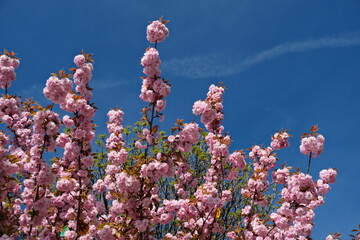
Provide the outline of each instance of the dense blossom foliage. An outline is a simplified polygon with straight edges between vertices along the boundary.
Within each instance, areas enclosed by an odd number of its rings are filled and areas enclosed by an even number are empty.
[[[144,74],[140,98],[149,105],[141,110],[143,117],[132,127],[123,127],[124,112],[119,108],[111,109],[107,115],[109,119],[107,123],[108,136],[103,135],[96,142],[100,150],[94,151],[95,125],[92,120],[97,109],[91,101],[92,94],[90,86],[93,68],[91,54],[83,53],[74,57],[75,66],[70,74],[62,70],[50,76],[42,93],[51,103],[44,108],[31,99],[24,101],[15,95],[8,95],[7,90],[16,77],[14,70],[19,66],[19,59],[15,57],[15,53],[6,51],[0,57],[0,87],[6,91],[0,99],[0,119],[4,130],[0,132],[0,239],[65,239],[72,240],[157,239],[172,240],[213,239],[256,240],[285,239],[310,239],[316,208],[324,203],[324,196],[336,180],[337,170],[332,168],[321,170],[319,179],[315,179],[309,174],[311,158],[319,156],[323,152],[325,139],[315,126],[301,138],[300,152],[309,156],[307,173],[284,166],[277,168],[276,152],[289,146],[290,133],[282,130],[272,136],[270,146],[252,146],[249,151],[243,150],[230,151],[231,136],[223,131],[223,96],[225,89],[221,84],[210,86],[206,99],[195,101],[192,111],[204,126],[206,131],[194,120],[186,123],[178,119],[170,134],[165,134],[156,123],[164,120],[165,99],[170,93],[170,83],[161,76],[159,51],[156,44],[163,41],[170,34],[165,22],[161,19],[151,22],[147,29],[147,39],[155,46],[147,48],[141,60]],[[341,238],[339,233],[327,235],[326,240]],[[65,112],[62,116],[53,110],[57,106]],[[356,229],[353,239],[359,239],[359,233]]]

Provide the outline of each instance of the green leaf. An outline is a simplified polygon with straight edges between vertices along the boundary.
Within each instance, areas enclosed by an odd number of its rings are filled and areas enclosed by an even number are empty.
[[[67,227],[64,229],[65,230],[60,233],[60,237],[65,237],[65,232],[70,230],[69,227]]]
[[[98,140],[97,138],[96,143],[100,148],[103,144],[102,141],[99,139]]]

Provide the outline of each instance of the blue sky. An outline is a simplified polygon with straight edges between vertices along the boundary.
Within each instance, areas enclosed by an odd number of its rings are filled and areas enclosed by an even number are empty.
[[[56,1],[0,0],[0,24],[1,28],[0,47],[15,51],[22,60],[17,73],[18,78],[9,91],[27,97],[33,96],[43,104],[49,104],[41,93],[51,72],[73,67],[72,58],[83,49],[94,54],[95,64],[94,78],[91,86],[95,87],[93,99],[100,108],[95,119],[99,126],[99,133],[105,132],[106,113],[110,107],[121,106],[125,113],[125,124],[130,124],[140,118],[139,109],[145,105],[139,98],[142,70],[139,61],[149,44],[145,37],[145,29],[148,22],[162,16],[169,20],[170,38],[158,45],[162,61],[163,76],[172,82],[172,92],[167,99],[164,128],[171,126],[178,117],[190,122],[193,118],[191,108],[194,101],[204,98],[210,84],[222,81],[227,88],[225,99],[225,128],[233,138],[232,149],[244,149],[256,144],[269,144],[271,135],[282,128],[289,129],[292,136],[291,147],[281,152],[279,157],[290,165],[305,168],[307,158],[298,151],[299,137],[314,124],[319,124],[320,131],[326,138],[325,153],[313,161],[311,174],[316,177],[321,169],[331,167],[339,168],[338,180],[332,187],[332,191],[326,195],[325,205],[317,209],[313,239],[324,239],[329,232],[339,231],[346,237],[360,222],[360,174],[360,158],[357,152],[360,147],[360,108],[360,2],[355,0],[341,1],[297,1],[278,0],[270,1],[248,0],[191,0],[173,1],[69,0]]]

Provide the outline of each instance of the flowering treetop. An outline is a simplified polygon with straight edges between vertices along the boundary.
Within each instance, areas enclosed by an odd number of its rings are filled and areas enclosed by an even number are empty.
[[[309,173],[312,157],[317,157],[323,152],[325,139],[314,125],[301,139],[300,152],[308,156],[308,167],[306,173],[284,166],[277,168],[276,152],[289,146],[290,133],[282,130],[272,136],[270,146],[253,145],[249,150],[237,150],[230,153],[231,136],[223,131],[223,96],[225,89],[222,84],[210,86],[206,99],[195,101],[192,110],[206,129],[194,121],[188,123],[179,119],[167,134],[158,124],[164,120],[165,99],[170,93],[170,83],[162,76],[160,55],[157,45],[169,35],[167,22],[160,19],[147,26],[147,39],[154,45],[146,49],[141,61],[143,73],[140,97],[147,105],[141,110],[142,119],[133,126],[123,127],[124,112],[119,108],[112,109],[108,112],[107,135],[100,135],[96,142],[99,150],[94,150],[95,126],[92,119],[97,109],[91,101],[92,93],[91,83],[93,67],[92,54],[83,53],[74,57],[75,66],[69,74],[62,70],[49,77],[43,92],[51,104],[44,108],[31,99],[24,101],[15,95],[8,95],[7,90],[16,77],[15,70],[19,65],[19,60],[13,52],[6,51],[0,57],[0,85],[6,92],[0,99],[0,119],[4,129],[0,133],[0,239],[67,239],[71,240],[114,239],[164,239],[168,240],[217,239],[253,239],[259,240],[282,239],[310,239],[316,208],[324,203],[324,196],[336,180],[337,169],[322,169],[319,179],[314,179]],[[67,113],[63,116],[53,111],[55,103]],[[335,232],[326,239],[339,239],[340,235]],[[46,152],[54,152],[55,157],[48,159]],[[359,232],[355,230],[357,234],[354,238],[359,239]]]

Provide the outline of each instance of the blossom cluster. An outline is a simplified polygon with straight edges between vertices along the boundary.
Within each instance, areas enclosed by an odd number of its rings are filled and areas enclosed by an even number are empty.
[[[67,95],[72,89],[72,82],[69,78],[65,77],[59,79],[57,76],[52,76],[47,80],[46,85],[46,86],[43,91],[43,92],[46,98],[55,103],[60,103],[64,102]]]
[[[279,150],[285,148],[289,146],[289,138],[292,136],[286,132],[288,131],[284,131],[280,130],[280,132],[274,134],[272,137],[271,147],[275,150]]]
[[[168,141],[175,144],[177,149],[183,152],[189,152],[194,144],[198,142],[199,138],[200,137],[198,124],[194,123],[189,123],[184,125],[183,129],[176,135],[171,135],[168,137]]]
[[[161,112],[164,108],[167,102],[163,98],[170,94],[170,87],[163,79],[159,77],[161,73],[161,71],[159,68],[161,62],[160,60],[158,51],[154,48],[149,48],[145,53],[143,58],[141,59],[141,63],[144,67],[144,73],[148,76],[143,78],[143,82],[140,97],[143,100],[148,102],[155,103],[156,111]]]
[[[166,105],[166,100],[164,99],[170,92],[170,85],[164,79],[160,77],[161,71],[159,67],[161,63],[158,50],[156,48],[148,47],[141,60],[141,64],[144,68],[143,72],[148,76],[143,78],[143,82],[141,90],[140,98],[145,101],[152,103],[158,113],[162,111]],[[149,25],[147,29],[148,39],[151,43],[155,43],[163,41],[168,35],[168,30],[165,25],[166,22],[154,21]]]
[[[147,27],[147,40],[152,43],[156,43],[164,41],[165,38],[169,36],[169,31],[167,27],[164,25],[169,21],[162,21],[162,18],[159,18],[161,19],[151,22]]]
[[[314,209],[324,203],[323,195],[327,193],[330,189],[329,184],[335,182],[337,171],[333,169],[323,170],[320,173],[320,179],[314,182],[309,174],[298,172],[294,174],[289,171],[290,167],[285,167],[281,169],[274,170],[272,174],[274,184],[282,184],[283,188],[281,191],[281,204],[276,211],[270,214],[270,218],[273,223],[268,227],[265,223],[267,222],[257,212],[258,207],[264,207],[269,204],[265,193],[270,188],[269,175],[269,170],[274,168],[277,160],[271,147],[263,148],[259,146],[254,146],[249,154],[250,158],[253,162],[254,170],[252,175],[248,182],[246,187],[242,189],[242,194],[244,198],[250,199],[250,204],[245,206],[242,210],[242,215],[245,216],[244,222],[246,227],[244,231],[231,231],[226,234],[231,239],[241,239],[242,234],[247,239],[307,239],[311,234],[313,226],[313,221],[315,216]],[[288,133],[283,138],[284,132],[282,131],[273,135],[271,145],[279,149],[283,146],[288,146]]]
[[[173,200],[171,205],[164,201],[164,207],[160,208],[161,212],[168,213],[174,212],[177,217],[185,228],[175,234],[171,233],[166,233],[166,239],[210,239],[212,234],[221,234],[225,232],[225,228],[219,220],[221,209],[233,198],[231,189],[221,190],[221,186],[225,179],[223,173],[226,168],[226,164],[231,163],[235,170],[231,173],[236,179],[237,170],[245,168],[245,163],[243,155],[239,152],[235,152],[229,156],[230,136],[222,134],[224,128],[221,123],[223,117],[222,110],[222,95],[225,89],[221,86],[210,85],[208,96],[206,101],[198,101],[194,104],[193,111],[196,115],[201,115],[201,120],[209,132],[205,139],[208,147],[211,158],[211,163],[204,176],[204,182],[197,187],[194,193],[194,199],[189,198],[189,191],[186,191],[186,185],[198,184],[198,181],[193,181],[193,175],[185,172],[181,172],[178,182],[175,186],[179,195],[183,198],[178,200]],[[183,131],[188,129],[190,124],[185,124],[185,128],[180,131],[179,135],[173,136],[169,136],[168,141],[170,142],[181,141],[187,139],[187,143],[192,145],[198,140],[194,136],[193,129],[189,137],[188,131]],[[183,165],[186,170],[190,169],[189,165],[185,163]],[[188,204],[185,208],[184,204]]]
[[[306,155],[312,155],[315,157],[319,156],[323,151],[324,150],[324,146],[325,138],[320,134],[316,136],[310,136],[302,138],[300,148],[300,152]]]
[[[10,87],[12,82],[16,79],[16,75],[15,70],[19,66],[20,62],[18,58],[15,57],[13,52],[9,53],[9,52],[5,50],[4,54],[0,55],[0,86],[2,89],[6,89]]]
[[[270,215],[270,217],[274,222],[276,226],[273,231],[274,237],[281,238],[299,237],[303,239],[311,235],[313,226],[312,222],[315,216],[314,209],[324,203],[323,195],[327,193],[330,189],[329,183],[334,183],[337,172],[333,169],[326,170],[323,170],[320,176],[322,178],[314,182],[310,175],[302,173],[292,175],[288,175],[285,179],[286,187],[282,189],[281,195],[284,202],[283,202],[278,210]]]
[[[192,112],[196,115],[201,115],[201,121],[209,132],[214,132],[215,130],[220,133],[224,130],[220,123],[223,116],[222,110],[223,110],[222,100],[222,96],[224,92],[224,88],[220,86],[211,85],[205,101],[200,100],[194,103]]]

